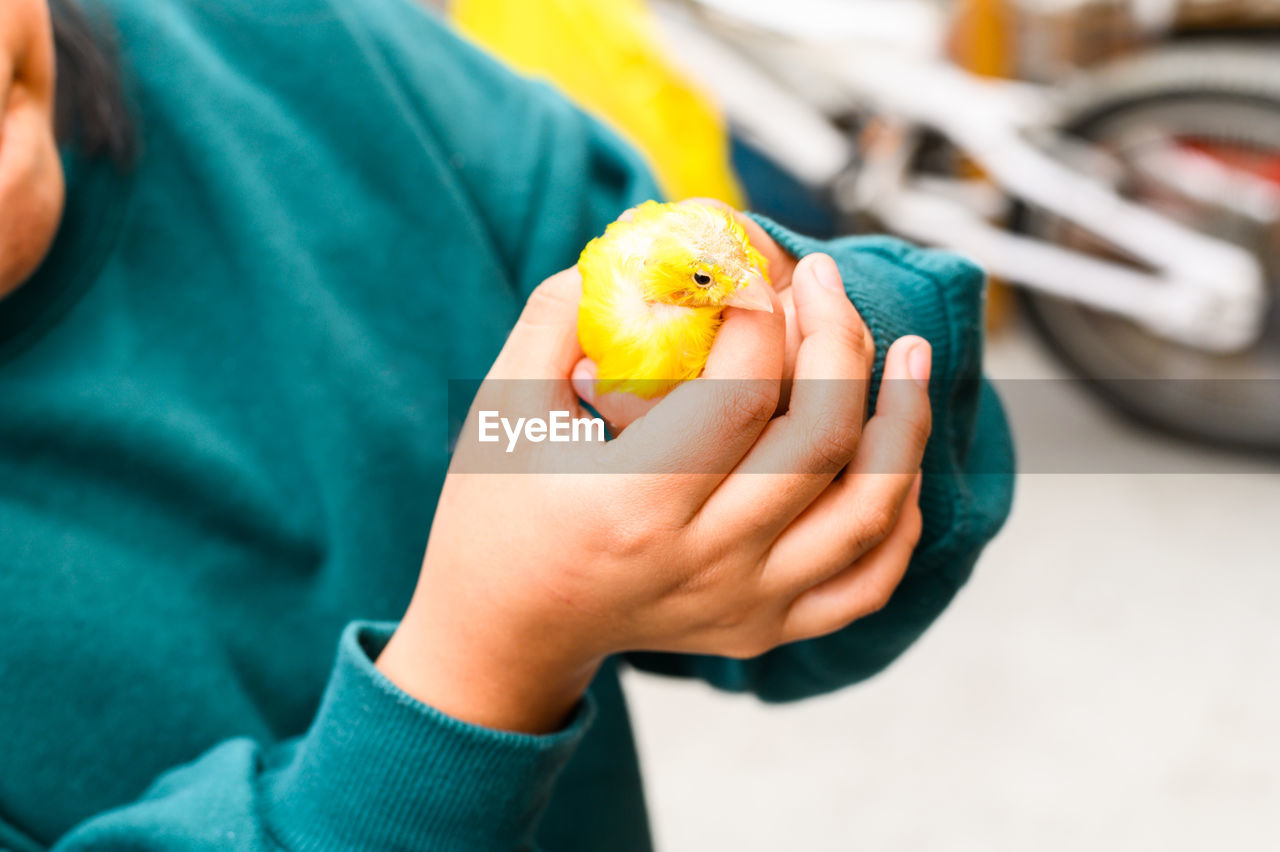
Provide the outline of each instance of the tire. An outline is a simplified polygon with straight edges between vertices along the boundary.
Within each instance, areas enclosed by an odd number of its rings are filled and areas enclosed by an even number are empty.
[[[1243,218],[1181,200],[1171,209],[1143,195],[1142,179],[1131,168],[1119,185],[1122,192],[1202,231],[1247,247],[1264,265],[1271,297],[1262,338],[1247,350],[1230,356],[1207,353],[1160,338],[1130,321],[1071,302],[1023,289],[1023,303],[1033,324],[1057,355],[1104,400],[1124,414],[1169,432],[1218,445],[1271,453],[1280,452],[1280,225],[1265,229]],[[1280,163],[1280,49],[1241,43],[1198,43],[1166,47],[1091,72],[1067,99],[1065,132],[1108,149],[1125,163],[1125,140],[1140,138],[1134,131],[1153,127],[1177,140],[1253,158],[1247,162]],[[1057,243],[1117,257],[1099,241],[1045,212],[1020,206],[1011,224],[1016,230]]]

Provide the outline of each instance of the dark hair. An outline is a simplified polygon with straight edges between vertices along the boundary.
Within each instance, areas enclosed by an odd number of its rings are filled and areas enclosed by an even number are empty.
[[[60,142],[76,147],[88,157],[108,157],[123,168],[130,163],[135,153],[135,133],[124,94],[120,67],[110,29],[104,22],[91,18],[75,0],[50,0],[57,64],[56,129]]]

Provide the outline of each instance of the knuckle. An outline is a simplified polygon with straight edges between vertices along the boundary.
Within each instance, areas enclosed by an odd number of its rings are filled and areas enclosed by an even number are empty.
[[[907,428],[908,436],[915,446],[923,448],[927,443],[932,431],[932,420],[930,410],[926,407],[920,417],[911,419]]]
[[[895,418],[891,426],[892,434],[907,447],[916,448],[922,448],[926,446],[931,433],[931,416],[927,407],[916,415]]]
[[[812,459],[823,472],[835,472],[844,468],[853,456],[857,446],[857,435],[855,430],[842,422],[827,420],[814,427],[810,440]]]
[[[860,517],[858,526],[859,532],[858,539],[864,553],[888,537],[893,528],[897,518],[891,507],[879,505],[864,507]]]
[[[713,563],[698,569],[680,572],[671,584],[668,594],[680,594],[699,605],[715,594],[718,589],[722,572],[719,566]]]
[[[772,416],[777,404],[777,386],[769,382],[756,380],[737,383],[737,388],[733,395],[733,409],[749,423],[767,422]]]
[[[598,532],[598,540],[602,542],[608,553],[623,557],[632,557],[651,551],[657,539],[652,525],[623,519],[603,525]]]
[[[865,357],[869,352],[874,354],[874,341],[869,331],[860,318],[855,315],[854,319],[850,322],[841,322],[832,329],[837,341],[843,348],[856,352]]]
[[[726,391],[723,403],[723,410],[730,426],[739,430],[762,425],[770,420],[776,408],[778,398],[776,385],[762,380],[744,380],[732,382]]]

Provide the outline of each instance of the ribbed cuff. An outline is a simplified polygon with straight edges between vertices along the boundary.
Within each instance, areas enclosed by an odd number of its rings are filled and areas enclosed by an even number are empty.
[[[595,714],[589,693],[579,705],[567,727],[550,735],[530,735],[493,730],[467,724],[413,699],[390,682],[373,664],[394,630],[394,625],[353,622],[342,634],[334,670],[314,722],[288,764],[268,773],[263,783],[271,785],[269,813],[264,815],[274,837],[287,848],[299,852],[419,850],[473,852],[519,849],[528,844],[555,782]]]
[[[832,240],[820,240],[802,236],[761,215],[750,214],[782,248],[798,258],[818,251],[829,253],[839,266],[848,294],[877,340],[876,375],[880,372],[887,345],[899,336],[910,333],[924,336],[933,345],[934,375],[962,375],[966,367],[976,376],[980,362],[985,275],[978,266],[958,255],[944,251],[920,248],[895,238],[877,235],[843,237]],[[977,356],[978,362],[973,364],[970,356]]]

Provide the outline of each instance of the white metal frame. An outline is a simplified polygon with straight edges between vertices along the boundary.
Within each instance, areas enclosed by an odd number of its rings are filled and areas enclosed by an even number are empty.
[[[1233,352],[1253,344],[1261,330],[1267,296],[1263,272],[1250,253],[1228,242],[1209,237],[1121,197],[1104,181],[1071,167],[1065,159],[1030,140],[1056,136],[1052,91],[1026,84],[978,77],[942,60],[939,51],[862,38],[847,25],[850,0],[789,0],[787,16],[765,16],[758,5],[717,0],[663,0],[657,3],[677,58],[720,99],[731,120],[751,141],[802,180],[816,186],[835,184],[853,174],[852,202],[903,236],[964,253],[1001,278],[1130,318],[1158,335],[1209,351]],[[965,201],[966,192],[911,173],[908,163],[920,127],[940,132],[981,167],[1003,194],[1052,213],[1092,233],[1152,270],[1146,271],[1005,230],[990,223],[980,205]],[[833,88],[851,105],[873,114],[895,131],[890,142],[861,152],[859,169],[850,171],[854,144],[829,121]],[[827,35],[783,24],[786,20],[811,22],[838,8],[840,25]],[[689,17],[690,7],[714,7],[710,14]],[[932,5],[890,0],[904,8]],[[808,98],[809,80],[821,96]]]

